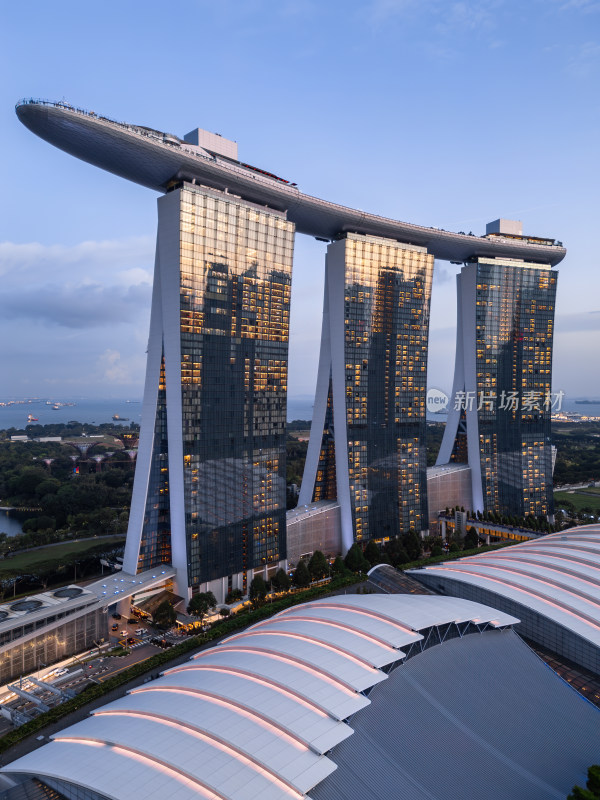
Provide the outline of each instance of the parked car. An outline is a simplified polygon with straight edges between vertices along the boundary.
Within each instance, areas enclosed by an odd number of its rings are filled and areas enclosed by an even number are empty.
[[[122,615],[116,612],[112,614],[112,618],[116,620],[120,620]]]
[[[118,624],[116,623],[112,625],[111,630],[113,631],[117,631],[118,629]]]
[[[132,617],[127,620],[128,624],[138,624],[139,622],[138,618]]]

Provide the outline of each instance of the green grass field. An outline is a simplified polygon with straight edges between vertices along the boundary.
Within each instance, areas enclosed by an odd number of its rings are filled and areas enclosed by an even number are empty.
[[[85,555],[102,545],[107,549],[124,543],[125,539],[124,535],[118,535],[101,539],[91,538],[48,546],[18,554],[8,559],[0,560],[0,579],[12,576],[16,573],[24,574],[32,571],[41,564],[61,566],[67,563],[72,563],[74,557]]]
[[[562,507],[565,501],[572,503],[576,510],[578,511],[586,507],[592,508],[594,512],[600,513],[600,491],[594,488],[574,492],[562,491],[554,492],[555,509]]]

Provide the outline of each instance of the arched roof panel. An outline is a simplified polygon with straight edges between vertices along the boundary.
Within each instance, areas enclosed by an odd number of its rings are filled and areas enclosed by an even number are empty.
[[[295,662],[260,652],[228,650],[221,648],[212,648],[198,654],[191,662],[175,669],[190,668],[195,665],[206,667],[211,665],[240,672],[265,683],[272,684],[297,696],[310,699],[310,703],[336,719],[344,719],[368,704],[368,700],[358,693],[337,682],[318,671]]]

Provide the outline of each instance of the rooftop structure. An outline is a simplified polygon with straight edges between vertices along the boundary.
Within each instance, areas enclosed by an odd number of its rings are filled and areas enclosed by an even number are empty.
[[[237,800],[259,797],[269,800],[356,800],[360,798],[414,800],[448,797],[525,800],[563,797],[593,761],[600,745],[599,711],[559,680],[510,630],[516,618],[464,600],[421,595],[345,595],[296,606],[227,639],[94,712],[92,716],[52,735],[52,742],[1,768],[14,781],[33,777],[70,799],[127,800],[132,797]],[[464,680],[475,672],[477,680]]]
[[[574,528],[501,549],[410,571],[410,575],[434,591],[483,603],[519,617],[518,632],[543,647],[595,673],[600,675],[600,525],[591,525]]]
[[[177,136],[143,126],[115,121],[67,104],[28,99],[17,104],[17,115],[23,124],[46,141],[87,162],[159,192],[165,192],[173,182],[189,181],[236,194],[248,201],[286,212],[287,218],[295,224],[297,232],[332,240],[341,232],[354,232],[384,237],[424,247],[436,258],[462,262],[474,256],[503,257],[556,264],[564,258],[567,251],[552,240],[532,237],[505,241],[454,233],[385,218],[303,194],[294,183],[261,169],[192,147]]]
[[[516,236],[522,237],[523,233],[521,221],[502,219],[498,219],[486,224],[486,234],[490,234]]]

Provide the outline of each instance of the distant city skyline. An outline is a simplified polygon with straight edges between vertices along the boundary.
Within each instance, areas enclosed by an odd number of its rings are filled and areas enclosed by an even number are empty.
[[[599,7],[593,2],[473,2],[451,4],[386,0],[327,4],[257,0],[243,9],[230,3],[182,2],[178,16],[168,17],[158,2],[147,2],[143,21],[135,9],[108,2],[103,20],[70,0],[61,4],[61,14],[37,1],[25,11],[15,6],[5,10],[7,42],[3,50],[7,77],[0,91],[5,187],[0,221],[0,334],[6,343],[1,362],[5,396],[141,397],[148,334],[156,213],[151,193],[64,155],[28,134],[14,115],[14,103],[25,93],[78,103],[104,114],[182,133],[198,125],[239,139],[240,158],[298,182],[301,190],[406,221],[482,234],[487,221],[500,216],[521,219],[526,234],[557,236],[569,250],[560,272],[555,334],[554,389],[572,397],[597,395],[600,386],[592,365],[600,342],[600,309],[595,288],[595,226],[598,108],[590,101],[598,81],[600,46],[593,33]],[[292,291],[289,397],[312,396],[316,381],[325,243],[297,236]],[[435,263],[432,299],[428,385],[450,391],[454,356],[455,266]],[[189,29],[202,30],[202,57],[183,48],[176,59],[160,56],[165,42],[176,37],[182,14]]]

